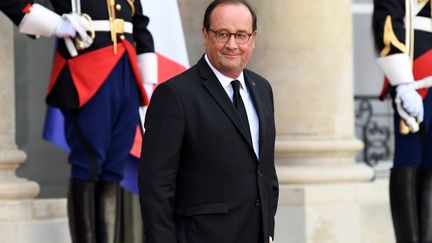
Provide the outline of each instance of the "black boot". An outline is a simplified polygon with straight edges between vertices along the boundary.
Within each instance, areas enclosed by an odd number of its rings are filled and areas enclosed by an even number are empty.
[[[414,168],[392,168],[390,176],[390,203],[393,222],[394,229],[397,243],[415,243],[420,242],[419,233],[419,222],[417,200],[417,180],[418,170]]]
[[[73,243],[96,243],[95,226],[94,194],[95,182],[76,179],[70,179],[68,197],[67,204],[69,221],[69,225],[71,237]]]
[[[420,208],[420,234],[422,243],[432,243],[432,170],[422,170],[421,174],[420,191],[420,198],[419,202]]]
[[[96,205],[97,211],[96,215],[97,235],[98,243],[118,243],[120,234],[119,235],[120,224],[119,226],[120,212],[121,208],[119,204],[120,192],[118,183],[104,182],[101,181],[97,182],[96,195]]]

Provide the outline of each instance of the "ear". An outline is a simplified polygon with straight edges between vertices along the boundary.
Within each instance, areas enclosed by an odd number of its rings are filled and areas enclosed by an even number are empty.
[[[208,36],[209,34],[205,27],[202,27],[202,35],[204,47],[206,48],[208,41],[209,36]]]
[[[202,35],[204,40],[208,38],[208,32],[204,26],[202,28]]]
[[[255,48],[255,44],[257,33],[258,32],[254,31],[252,37],[252,48]]]

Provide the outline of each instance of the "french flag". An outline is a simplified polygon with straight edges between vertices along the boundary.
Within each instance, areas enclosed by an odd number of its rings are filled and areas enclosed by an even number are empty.
[[[162,1],[146,0],[141,0],[143,8],[144,14],[151,18],[148,27],[154,37],[155,50],[158,57],[158,84],[159,84],[184,71],[189,67],[189,63],[177,0],[166,0]],[[137,178],[139,158],[141,152],[142,132],[138,126],[135,141],[125,165],[124,172],[124,178],[120,185],[130,192],[138,193],[138,182]],[[70,150],[65,140],[62,113],[56,108],[48,107],[46,117],[43,138],[52,143],[69,152]]]
[[[140,0],[143,7],[144,14],[151,18],[148,27],[154,38],[155,50],[158,57],[158,84],[159,84],[184,71],[189,67],[189,63],[180,15],[177,0],[166,0],[162,1],[146,0]],[[122,187],[134,193],[138,193],[138,181],[137,177],[139,158],[141,150],[141,143],[140,136],[136,136],[135,142],[128,159],[125,164],[124,178],[121,183]],[[141,133],[137,128],[137,134]]]

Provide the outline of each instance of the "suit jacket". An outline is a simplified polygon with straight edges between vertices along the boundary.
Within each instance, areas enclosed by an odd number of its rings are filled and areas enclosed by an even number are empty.
[[[153,95],[147,111],[139,172],[139,184],[142,215],[148,243],[213,243],[268,242],[268,237],[274,234],[274,220],[278,198],[278,184],[274,162],[275,131],[273,98],[271,87],[265,79],[252,71],[244,70],[245,81],[252,96],[259,119],[259,160],[255,155],[251,142],[241,124],[241,119],[224,89],[204,59],[202,57],[197,64],[185,72],[158,86]]]
[[[14,23],[17,27],[20,23],[25,14],[23,11],[28,3],[29,4],[33,3],[33,1],[31,0],[1,0],[0,3],[0,10],[8,16]]]

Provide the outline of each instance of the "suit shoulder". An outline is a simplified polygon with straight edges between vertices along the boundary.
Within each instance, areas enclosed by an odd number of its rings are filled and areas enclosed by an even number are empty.
[[[245,69],[244,72],[246,75],[256,82],[262,85],[266,86],[266,87],[271,89],[271,86],[269,81],[259,74],[255,72],[248,69]]]
[[[264,77],[257,73],[248,69],[245,69],[244,72],[251,77],[255,79],[265,81],[263,82],[268,82],[267,79],[264,78]]]
[[[199,77],[198,67],[195,65],[194,66],[171,78],[164,82],[164,84],[173,86],[178,87],[185,86],[183,85],[188,85],[191,83],[196,81],[197,77]]]

